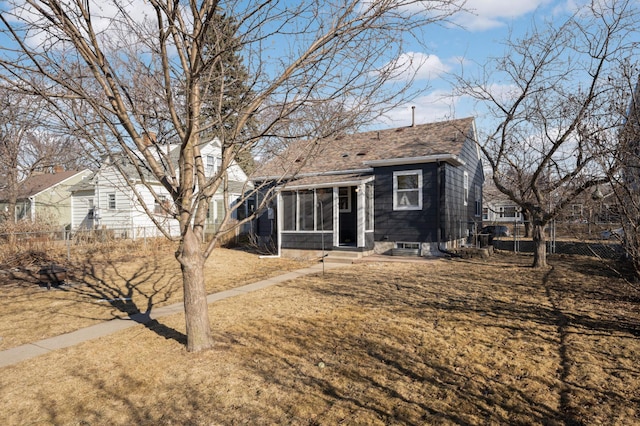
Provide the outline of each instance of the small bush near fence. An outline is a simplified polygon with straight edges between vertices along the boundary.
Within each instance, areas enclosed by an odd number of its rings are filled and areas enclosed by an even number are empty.
[[[0,233],[0,269],[17,268],[28,268],[35,265],[41,265],[49,263],[63,263],[80,254],[84,255],[88,252],[97,253],[106,253],[117,256],[121,253],[128,256],[132,253],[143,255],[146,250],[158,250],[165,249],[171,242],[151,229],[138,229],[134,231],[130,229],[103,229],[73,232],[58,230]]]
[[[76,231],[32,229],[28,231],[0,233],[0,268],[3,269],[63,262],[80,253],[93,252],[108,252],[117,255],[119,251],[128,254],[135,253],[139,256],[143,250],[161,250],[172,244],[156,227],[139,227],[135,228],[80,230]],[[236,245],[239,241],[238,228],[235,223],[228,223],[227,231],[219,233],[217,245],[222,246]],[[212,228],[205,231],[205,240],[209,241],[217,230]]]

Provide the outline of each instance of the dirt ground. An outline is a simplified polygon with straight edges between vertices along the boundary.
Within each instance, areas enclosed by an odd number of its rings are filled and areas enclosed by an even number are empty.
[[[479,424],[618,425],[640,424],[640,314],[638,289],[612,273],[607,265],[586,257],[551,257],[549,270],[531,270],[530,258],[499,254],[486,261],[440,260],[418,263],[363,263],[310,276],[210,305],[210,317],[217,345],[214,350],[193,355],[184,350],[184,318],[177,314],[149,327],[141,326],[4,368],[0,385],[0,423],[10,425],[35,424],[89,425],[124,424],[180,425],[291,424],[296,425]],[[161,258],[151,268],[118,266],[110,276],[121,283],[155,283],[144,294],[163,294],[163,282],[172,282]],[[20,293],[32,290],[17,284],[0,306],[2,322]],[[12,334],[21,335],[31,323],[13,312]],[[234,267],[247,273],[258,260],[245,255]],[[228,285],[212,264],[211,280],[221,287]],[[57,290],[45,293],[52,304],[64,292]],[[87,315],[64,311],[70,322]],[[40,320],[57,315],[52,308]]]

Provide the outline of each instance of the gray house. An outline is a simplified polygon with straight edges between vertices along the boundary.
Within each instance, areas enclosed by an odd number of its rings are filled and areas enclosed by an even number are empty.
[[[475,143],[475,126],[473,118],[455,120],[340,136],[317,144],[299,140],[256,171],[252,177],[253,184],[276,186],[277,194],[269,209],[256,219],[254,231],[260,239],[271,238],[281,254],[303,250],[350,250],[368,253],[388,253],[395,249],[419,250],[421,255],[433,255],[444,249],[460,246],[482,222],[482,187],[484,178],[479,151]]]

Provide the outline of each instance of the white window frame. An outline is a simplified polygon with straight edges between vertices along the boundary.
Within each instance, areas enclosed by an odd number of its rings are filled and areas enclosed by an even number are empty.
[[[468,205],[469,191],[469,176],[467,171],[464,171],[463,176],[463,180],[464,200],[464,205],[466,206]]]
[[[374,231],[375,225],[375,186],[371,183],[366,183],[365,186],[365,214],[368,216],[365,219],[365,232]],[[369,226],[366,225],[368,221]]]
[[[216,172],[216,159],[214,155],[207,155],[206,157],[206,161],[207,175],[209,176],[213,176]]]
[[[351,211],[351,204],[352,206],[351,197],[351,187],[339,187],[338,190],[338,198],[339,212],[342,213],[350,213]],[[344,196],[340,194],[342,190],[346,190],[346,207],[342,209],[342,205],[341,200]]]
[[[108,193],[107,196],[107,205],[109,210],[116,210],[117,208],[116,194],[114,193]]]
[[[393,173],[393,211],[414,210],[422,210],[423,206],[423,186],[422,169],[415,170],[397,171]],[[410,175],[418,175],[418,188],[409,190],[398,190],[398,176],[408,176]],[[418,190],[418,205],[401,205],[398,203],[399,199],[399,193],[413,191]]]

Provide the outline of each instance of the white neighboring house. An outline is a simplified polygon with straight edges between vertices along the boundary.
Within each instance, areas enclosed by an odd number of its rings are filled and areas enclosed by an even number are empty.
[[[491,180],[486,180],[483,190],[483,208],[482,213],[483,225],[499,223],[521,223],[523,219],[520,207],[497,189]]]
[[[108,229],[116,231],[119,237],[135,238],[160,234],[156,227],[136,196],[136,192],[142,197],[148,209],[155,217],[164,229],[174,236],[180,235],[178,221],[170,216],[173,202],[167,190],[149,174],[146,175],[147,185],[151,185],[160,198],[159,202],[154,197],[148,187],[143,184],[135,167],[127,162],[123,162],[118,169],[114,163],[106,163],[94,174],[72,188],[72,230],[93,229]],[[228,199],[224,200],[222,188],[213,196],[207,219],[207,231],[216,230],[223,218],[225,204],[232,207],[250,186],[247,182],[247,176],[239,165],[234,162],[228,169]],[[212,176],[217,173],[221,165],[221,146],[216,138],[200,147],[204,163],[206,177]],[[179,145],[166,145],[169,156],[177,158]],[[134,185],[135,191],[126,181],[123,172]],[[238,210],[233,212],[233,218],[237,218]]]

